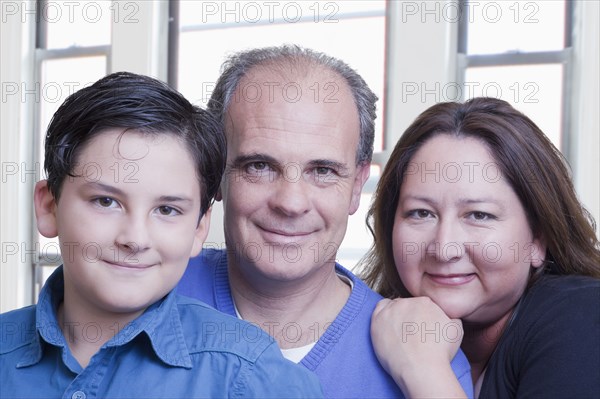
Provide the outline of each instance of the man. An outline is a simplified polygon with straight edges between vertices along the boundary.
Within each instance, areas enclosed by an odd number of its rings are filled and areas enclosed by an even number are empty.
[[[381,298],[350,272],[334,262],[337,250],[345,234],[348,217],[358,209],[361,190],[368,177],[373,147],[376,97],[357,73],[344,63],[326,55],[294,46],[247,50],[227,60],[208,106],[222,122],[227,142],[227,167],[217,198],[224,202],[224,227],[227,251],[206,250],[191,262],[179,286],[180,293],[198,298],[231,315],[236,315],[261,327],[276,339],[286,357],[303,365],[317,374],[321,382],[325,397],[402,397],[402,393],[378,362],[372,347],[369,332],[372,310]],[[452,364],[468,395],[472,391],[467,360],[460,352]]]

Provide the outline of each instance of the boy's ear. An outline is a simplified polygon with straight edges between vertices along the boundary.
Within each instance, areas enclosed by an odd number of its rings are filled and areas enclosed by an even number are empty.
[[[211,215],[212,207],[207,210],[207,211],[202,217],[198,225],[194,234],[194,240],[191,252],[190,257],[194,257],[199,254],[205,241],[207,237],[210,225],[210,219]]]
[[[58,234],[56,213],[57,209],[55,198],[49,189],[47,180],[43,180],[36,183],[34,193],[34,204],[38,231],[45,237],[50,238],[56,237]]]
[[[220,186],[215,196],[215,200],[217,201],[221,201],[222,199],[222,195],[221,188]]]

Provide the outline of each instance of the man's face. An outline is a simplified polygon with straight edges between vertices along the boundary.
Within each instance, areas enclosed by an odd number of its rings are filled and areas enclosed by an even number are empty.
[[[284,282],[309,281],[331,271],[337,250],[345,234],[348,217],[357,210],[362,186],[368,177],[369,165],[356,166],[356,156],[359,139],[359,122],[357,110],[350,91],[342,80],[332,74],[316,72],[292,81],[264,70],[251,71],[240,83],[232,100],[226,117],[226,132],[228,144],[227,169],[221,189],[225,215],[225,237],[230,253],[229,262],[234,274],[240,273],[247,282]]]

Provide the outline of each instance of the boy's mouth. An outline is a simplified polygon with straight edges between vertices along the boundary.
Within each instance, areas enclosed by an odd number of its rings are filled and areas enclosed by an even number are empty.
[[[151,267],[155,265],[154,264],[138,262],[137,261],[133,262],[121,262],[109,261],[105,260],[105,263],[117,267],[131,269],[146,269]]]

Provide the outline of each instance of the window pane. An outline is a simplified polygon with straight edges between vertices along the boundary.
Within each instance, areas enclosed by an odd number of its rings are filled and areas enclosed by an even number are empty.
[[[515,52],[534,52],[560,50],[564,48],[565,23],[565,2],[556,0],[546,0],[542,1],[466,1],[468,17],[468,37],[467,54],[485,54]]]
[[[239,50],[292,43],[311,48],[341,59],[357,70],[380,99],[377,104],[375,151],[381,151],[383,143],[382,137],[384,74],[385,16],[342,18],[343,12],[352,13],[361,6],[363,10],[370,2],[341,1],[335,2],[319,3],[320,16],[318,22],[313,21],[314,13],[308,22],[293,22],[270,23],[254,25],[250,24],[236,23],[229,25],[219,22],[214,28],[188,32],[183,25],[179,41],[179,55],[178,88],[188,98],[196,104],[205,105],[212,92],[222,63],[227,55]],[[184,1],[181,5],[181,16],[189,24],[193,23],[188,15],[196,15],[198,24],[203,17],[201,5]],[[302,5],[303,10],[310,6],[315,7],[316,2],[279,2],[275,4],[288,4],[289,10],[293,10],[291,3]],[[383,2],[372,2],[372,11],[383,15],[382,6]],[[331,23],[324,21],[325,10],[331,18],[338,18]],[[235,17],[225,14],[218,17],[228,21]],[[190,11],[192,7],[200,7],[201,11],[194,14]],[[285,18],[292,21],[292,11],[288,11]],[[238,6],[241,15],[245,16],[243,6]],[[326,8],[326,4],[335,4],[337,8]],[[207,2],[217,7],[221,7],[221,3]],[[263,4],[259,2],[250,2],[256,4]]]
[[[49,123],[54,113],[68,96],[78,90],[95,82],[106,74],[106,56],[96,56],[94,57],[68,58],[43,61],[41,68],[41,81],[39,87],[40,108],[41,108],[40,118],[39,162],[40,178],[46,178],[43,172],[44,154],[44,138]],[[57,238],[50,239],[38,234],[39,249],[42,261],[48,263],[60,263],[58,242]]]
[[[563,67],[559,64],[548,64],[546,65],[538,65],[468,68],[466,71],[464,95],[465,99],[477,96],[486,96],[500,98],[510,103],[517,109],[525,114],[535,122],[546,135],[550,138],[557,148],[561,149],[562,97],[562,85]]]
[[[185,0],[180,2],[180,25],[184,28],[197,25],[218,24],[223,28],[222,24],[246,24],[255,26],[260,23],[276,23],[280,22],[295,24],[301,21],[309,21],[315,23],[336,23],[352,14],[359,13],[363,16],[371,12],[382,12],[386,9],[385,1],[379,0],[368,0],[308,1],[304,0],[292,1],[232,1],[228,2],[206,1],[189,1]]]
[[[45,22],[47,29],[47,48],[52,49],[60,48],[105,45],[111,44],[111,21],[114,17],[116,20],[123,19],[130,13],[135,12],[136,3],[132,2],[125,3],[102,0],[94,1],[88,0],[78,1],[43,1],[38,3],[40,10],[40,22]]]

